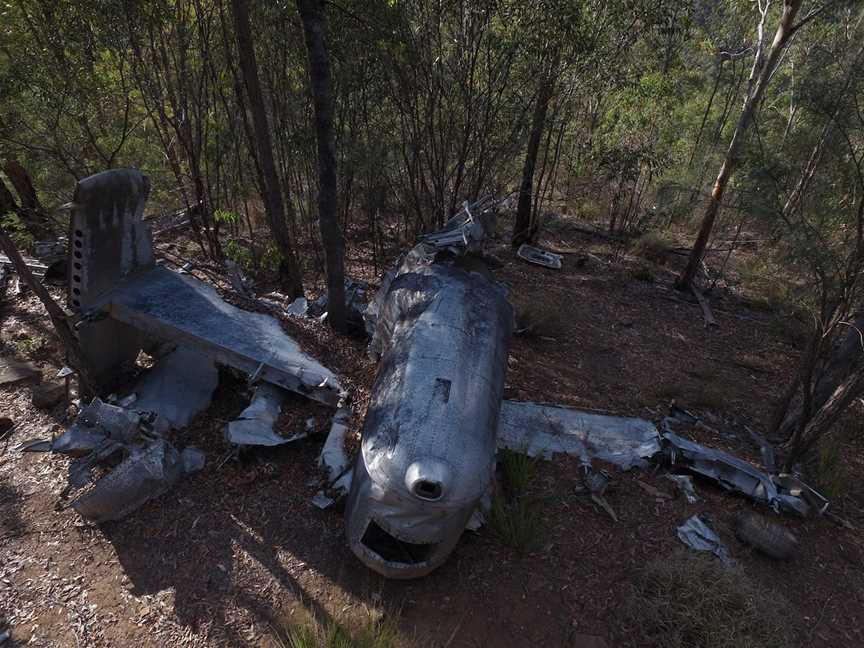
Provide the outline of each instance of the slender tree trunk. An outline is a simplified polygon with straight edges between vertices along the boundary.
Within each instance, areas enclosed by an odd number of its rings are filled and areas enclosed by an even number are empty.
[[[532,207],[534,174],[540,145],[550,102],[554,91],[556,70],[559,58],[555,53],[549,66],[550,71],[542,75],[539,85],[532,118],[531,128],[522,175],[517,206],[517,213],[512,236],[512,243],[514,247],[531,241],[536,233],[536,223],[532,217]]]
[[[729,146],[714,185],[702,219],[699,232],[686,266],[676,284],[676,288],[688,291],[699,268],[719,210],[724,192],[735,170],[747,131],[757,110],[765,90],[778,64],[780,57],[794,30],[793,23],[803,0],[786,0],[778,27],[767,54],[763,59],[762,44],[762,35],[767,11],[766,7],[759,25],[760,37],[745,101]]]
[[[337,218],[337,185],[335,145],[333,126],[334,103],[332,94],[330,61],[327,43],[328,24],[326,10],[322,0],[297,0],[297,6],[302,21],[306,46],[308,54],[310,82],[314,108],[318,158],[319,182],[318,206],[319,210],[319,226],[324,249],[328,291],[328,322],[336,331],[344,332],[346,327],[344,280],[344,240]]]
[[[232,0],[231,4],[233,13],[240,65],[251,112],[255,135],[257,152],[260,165],[260,183],[263,189],[263,200],[270,230],[276,242],[281,257],[279,269],[280,281],[287,294],[292,297],[299,297],[303,295],[302,279],[285,216],[284,202],[276,170],[263,94],[261,89],[251,33],[248,0]]]
[[[5,231],[0,226],[0,248],[10,260],[19,276],[32,291],[41,301],[66,352],[67,362],[77,371],[82,391],[82,397],[96,395],[101,392],[100,385],[94,377],[96,374],[82,352],[69,318],[62,308],[56,303],[47,290],[33,275],[21,256],[13,242]]]
[[[17,215],[28,232],[35,240],[48,239],[52,234],[47,215],[42,208],[28,174],[15,160],[7,160],[3,169],[13,186],[20,199],[20,206],[11,192],[2,180],[0,180],[0,216],[11,212]]]

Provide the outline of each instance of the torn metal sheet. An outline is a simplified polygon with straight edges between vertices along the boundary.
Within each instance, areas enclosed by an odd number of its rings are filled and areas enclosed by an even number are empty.
[[[824,512],[828,505],[827,500],[807,486],[807,491],[816,495],[823,504],[813,507],[801,496],[803,484],[797,480],[791,482],[779,476],[772,476],[756,468],[747,462],[727,453],[706,447],[667,431],[663,436],[669,458],[673,465],[682,465],[691,471],[712,479],[725,489],[738,492],[750,498],[764,503],[770,506],[777,512],[795,513],[803,516],[812,513]]]
[[[448,250],[457,254],[470,249],[475,249],[487,236],[491,232],[493,225],[493,215],[489,213],[497,203],[492,198],[487,196],[472,204],[464,201],[462,210],[448,220],[440,230],[420,237],[422,241],[440,250]]]
[[[36,377],[40,375],[38,368],[30,362],[20,362],[4,357],[0,357],[0,385],[11,384]]]
[[[433,245],[422,243],[409,253],[389,287],[380,312],[373,342],[381,358],[365,422],[346,509],[347,536],[351,549],[368,567],[391,578],[415,578],[429,573],[446,560],[494,478],[496,435],[513,316],[505,291],[478,260],[470,265],[451,255],[441,255]]]
[[[189,446],[183,449],[180,453],[184,476],[202,470],[206,462],[206,458],[204,453],[200,449]]]
[[[286,392],[280,388],[263,382],[257,387],[250,403],[234,421],[229,422],[225,429],[225,437],[228,442],[236,445],[275,446],[281,445],[307,436],[306,432],[300,433],[291,437],[284,437],[274,432],[274,427],[278,419]]]
[[[196,414],[206,409],[210,404],[219,379],[218,370],[212,358],[192,348],[180,346],[167,355],[159,359],[155,366],[143,375],[134,388],[135,399],[128,405],[136,410],[155,412],[164,418],[172,428],[178,429],[187,426]]]
[[[96,523],[121,519],[148,501],[168,491],[184,474],[181,454],[169,443],[161,439],[155,441],[143,449],[134,448],[128,457],[106,476],[94,484],[90,490],[73,502],[71,506],[84,517]]]
[[[350,460],[345,449],[345,442],[349,430],[348,426],[350,422],[351,410],[347,407],[341,407],[333,417],[331,428],[323,447],[319,459],[319,464],[328,472],[328,481],[332,483],[342,475],[350,466]]]
[[[699,515],[694,515],[686,520],[677,530],[678,538],[686,545],[695,551],[710,552],[716,556],[725,563],[731,563],[731,558],[728,549],[713,530],[703,520]]]
[[[680,475],[669,474],[665,475],[665,478],[673,482],[674,482],[679,491],[683,494],[686,500],[690,504],[698,503],[699,499],[695,492],[695,488],[693,484],[693,477],[686,475]]]
[[[647,459],[658,453],[661,448],[659,432],[654,424],[644,419],[598,415],[570,408],[506,400],[502,403],[498,426],[498,446],[504,448],[534,456],[549,458],[558,453],[577,456],[586,461],[595,458],[611,463],[623,469],[645,465]]]
[[[326,470],[328,477],[326,489],[318,492],[312,500],[317,507],[325,509],[330,507],[350,490],[352,477],[350,460],[345,449],[345,441],[349,430],[348,425],[350,421],[351,411],[348,407],[341,407],[334,416],[330,431],[326,440],[319,458],[319,465]]]
[[[518,249],[516,254],[521,259],[533,264],[553,269],[559,270],[562,268],[563,256],[549,251],[526,244],[522,244]]]
[[[88,454],[98,449],[109,439],[121,443],[130,443],[138,436],[143,417],[137,412],[103,402],[97,397],[92,402],[83,408],[73,424],[61,435],[54,440],[51,449],[55,452],[72,456],[80,456]]]
[[[309,306],[308,300],[304,297],[298,297],[293,301],[284,309],[286,314],[301,317],[305,317],[307,314]]]

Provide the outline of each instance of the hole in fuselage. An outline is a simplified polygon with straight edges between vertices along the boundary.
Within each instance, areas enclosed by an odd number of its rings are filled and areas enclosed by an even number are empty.
[[[413,491],[416,496],[422,499],[433,501],[438,500],[442,494],[442,487],[440,483],[431,481],[419,480],[413,486]]]
[[[418,544],[406,542],[393,536],[388,533],[373,520],[369,524],[361,540],[362,544],[386,561],[408,564],[419,564],[425,562],[437,544]]]

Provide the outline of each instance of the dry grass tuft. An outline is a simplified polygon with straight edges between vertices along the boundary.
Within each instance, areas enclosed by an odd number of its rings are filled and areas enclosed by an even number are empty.
[[[643,234],[634,241],[630,250],[633,255],[644,259],[659,266],[665,265],[668,259],[669,252],[673,245],[670,239],[662,233],[657,231],[650,231]]]
[[[513,301],[515,324],[514,330],[516,334],[541,338],[557,338],[566,333],[567,327],[567,317],[563,304],[546,300],[532,299],[521,297],[514,297]]]
[[[503,482],[503,492],[497,492],[493,498],[489,519],[491,528],[500,541],[521,553],[529,552],[536,547],[542,534],[543,519],[540,505],[532,498],[526,492],[534,476],[538,460],[523,453],[504,450],[499,453],[499,461]]]
[[[395,612],[390,613],[370,608],[366,619],[353,633],[347,629],[347,623],[340,623],[332,619],[326,626],[312,621],[305,623],[293,624],[286,627],[276,628],[271,626],[273,637],[279,648],[396,648],[404,644],[397,625]]]
[[[636,575],[633,591],[625,603],[624,615],[635,644],[668,648],[680,648],[702,646],[717,648],[780,648],[790,645],[792,611],[788,602],[777,594],[763,589],[739,568],[725,567],[715,559],[682,551],[652,560]]]

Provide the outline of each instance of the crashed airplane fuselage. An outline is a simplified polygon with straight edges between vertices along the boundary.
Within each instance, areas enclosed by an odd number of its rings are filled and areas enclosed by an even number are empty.
[[[368,566],[390,578],[412,578],[427,574],[446,560],[483,496],[490,491],[494,478],[497,424],[503,391],[513,313],[502,286],[497,284],[481,262],[421,243],[410,252],[386,291],[372,345],[380,354],[380,364],[365,422],[346,509],[347,537],[352,550]]]

